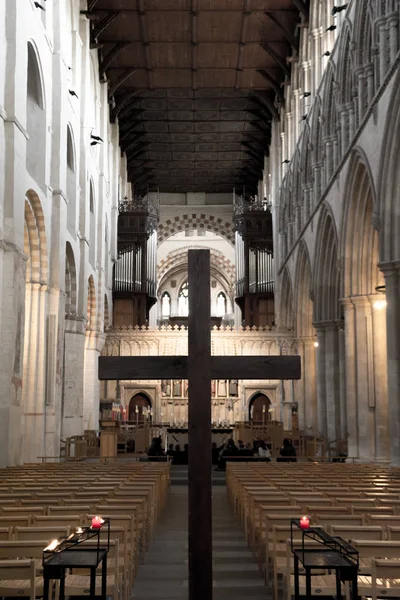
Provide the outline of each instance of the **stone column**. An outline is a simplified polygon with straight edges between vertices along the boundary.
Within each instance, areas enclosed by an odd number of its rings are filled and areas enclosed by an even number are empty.
[[[2,283],[0,287],[0,427],[0,467],[13,466],[22,463],[22,404],[24,329],[25,295],[25,280],[26,258],[22,252],[12,244],[0,241],[0,279]]]
[[[348,439],[348,456],[354,458],[359,458],[358,421],[357,393],[356,374],[356,356],[355,333],[355,313],[354,306],[350,298],[342,299],[342,305],[344,310],[345,326],[345,352],[346,374],[346,399]]]
[[[386,313],[387,351],[388,387],[388,401],[391,459],[392,466],[400,466],[400,260],[390,262],[382,263],[378,266],[385,275],[387,308]]]
[[[389,422],[388,405],[387,352],[386,319],[386,310],[385,301],[374,295],[369,297],[372,305],[372,334],[373,370],[371,374],[371,383],[374,387],[375,401],[375,431],[376,443],[375,458],[377,462],[390,462],[390,441]]]
[[[338,334],[339,338],[339,373],[340,395],[340,415],[341,419],[340,432],[340,438],[344,440],[348,440],[348,424],[347,415],[346,392],[346,342],[344,326],[340,326]]]
[[[317,406],[316,383],[316,353],[317,349],[314,345],[314,338],[304,338],[298,341],[298,352],[301,356],[302,370],[302,379],[296,382],[295,387],[295,400],[298,404],[299,428],[310,434],[317,432]]]
[[[23,393],[24,435],[23,450],[24,462],[34,462],[45,454],[46,408],[46,351],[47,331],[46,322],[47,286],[37,283],[29,283],[27,287],[27,309],[25,321],[24,362]]]
[[[326,366],[325,361],[325,329],[316,324],[315,329],[316,327],[317,340],[318,344],[316,356],[316,370],[317,408],[317,431],[316,433],[327,439],[327,417],[326,394],[326,374],[325,370]]]
[[[359,449],[359,456],[361,460],[368,461],[373,460],[375,453],[375,432],[374,421],[375,421],[374,408],[375,402],[373,386],[371,384],[371,377],[373,370],[371,363],[371,331],[368,327],[368,322],[371,318],[371,306],[368,297],[362,296],[357,297],[353,297],[352,301],[355,307],[355,347],[357,399],[358,411]]]
[[[389,37],[389,41],[390,63],[393,64],[396,58],[399,46],[399,17],[398,12],[393,12],[388,18]]]
[[[371,62],[371,64],[369,64],[365,67],[365,71],[367,80],[367,105],[369,106],[371,103],[374,96],[375,91],[374,86],[374,66]]]
[[[348,112],[345,107],[342,106],[339,112],[340,123],[341,129],[341,155],[343,156],[345,153],[349,143],[348,134]]]
[[[83,416],[84,429],[98,429],[100,401],[100,383],[98,377],[98,359],[105,340],[105,336],[95,331],[87,330],[85,336],[84,376]]]
[[[338,331],[339,327],[337,323],[332,322],[325,325],[325,348],[324,352],[325,356],[325,374],[326,390],[325,394],[326,402],[327,428],[327,443],[340,439],[340,380],[339,357],[339,344]]]
[[[357,88],[358,92],[357,96],[358,102],[358,113],[359,123],[362,119],[365,111],[365,101],[364,74],[364,68],[359,68],[355,73],[357,84]]]
[[[386,20],[382,18],[376,21],[375,24],[376,30],[378,34],[379,46],[379,79],[381,84],[383,82],[387,71],[387,58],[388,50],[386,46],[386,37],[387,33],[386,24]]]
[[[71,316],[66,319],[65,327],[64,348],[64,373],[62,407],[62,439],[75,435],[83,435],[84,426],[83,421],[84,376],[85,340],[85,319]]]

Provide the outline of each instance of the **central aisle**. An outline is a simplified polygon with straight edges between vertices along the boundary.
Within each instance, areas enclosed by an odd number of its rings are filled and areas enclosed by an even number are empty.
[[[188,599],[188,567],[187,563],[188,545],[188,490],[187,485],[172,485],[166,508],[156,528],[152,542],[146,555],[144,564],[140,565],[131,600],[150,600],[154,599],[175,600]],[[226,500],[226,487],[222,485],[213,485],[213,558],[214,600],[266,600],[267,593],[257,567],[246,545],[242,529],[234,517]]]

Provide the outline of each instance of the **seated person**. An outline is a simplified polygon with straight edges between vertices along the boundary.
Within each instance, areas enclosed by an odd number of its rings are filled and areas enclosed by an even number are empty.
[[[219,470],[226,470],[226,464],[227,460],[235,460],[238,453],[238,451],[233,439],[230,439],[226,442],[225,447],[220,456],[218,467]]]
[[[212,445],[212,464],[214,465],[218,465],[219,458],[220,454],[224,447],[223,443],[219,448],[216,443],[217,442],[213,442]]]
[[[182,465],[183,463],[183,452],[182,452],[179,444],[178,443],[175,447],[173,462],[174,465]]]
[[[269,449],[264,441],[260,441],[258,447],[258,453],[260,460],[267,462],[271,462],[270,461],[271,454]]]
[[[296,450],[292,444],[289,439],[285,438],[283,441],[283,445],[281,449],[280,450],[280,456],[276,458],[277,462],[297,462],[296,454]]]
[[[150,461],[156,461],[158,457],[163,456],[162,445],[162,441],[161,437],[157,437],[159,438],[153,438],[152,442],[147,452],[149,462]]]
[[[167,456],[168,456],[170,461],[173,461],[175,455],[174,444],[172,443],[168,445]]]

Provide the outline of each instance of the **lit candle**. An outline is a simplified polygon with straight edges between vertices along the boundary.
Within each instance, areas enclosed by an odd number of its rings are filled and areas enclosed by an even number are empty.
[[[310,525],[310,521],[308,517],[306,516],[304,516],[300,518],[300,525],[301,529],[305,530],[309,529]]]
[[[55,539],[43,550],[46,551],[52,551],[56,549],[59,543],[57,539]]]
[[[80,527],[78,527],[76,531],[76,534],[80,534],[83,533],[83,529]]]
[[[92,523],[91,525],[92,529],[100,529],[104,521],[101,517],[97,516],[96,516],[92,518]]]

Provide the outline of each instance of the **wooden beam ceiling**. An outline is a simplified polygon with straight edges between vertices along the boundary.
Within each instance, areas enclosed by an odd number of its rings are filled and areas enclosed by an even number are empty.
[[[302,0],[269,0],[267,12],[263,0],[99,0],[88,0],[86,11],[80,11],[91,21],[91,41],[98,49],[101,81],[108,81],[111,120],[119,122],[121,148],[127,155],[130,176],[138,192],[150,183],[159,186],[162,191],[204,191],[209,192],[230,191],[233,185],[246,185],[247,189],[256,191],[262,160],[270,141],[271,121],[279,118],[279,107],[283,101],[283,84],[290,74],[289,58],[296,54],[298,46],[297,25],[307,22],[308,1]]]

